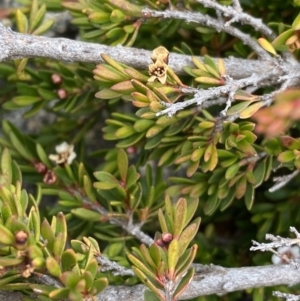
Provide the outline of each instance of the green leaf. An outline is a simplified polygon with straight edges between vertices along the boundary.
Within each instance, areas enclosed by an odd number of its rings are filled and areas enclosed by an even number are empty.
[[[96,201],[96,197],[94,192],[91,180],[89,177],[90,176],[84,175],[83,178],[83,186],[86,194],[91,201],[94,202]]]
[[[164,296],[161,293],[157,286],[155,286],[145,274],[140,270],[134,266],[132,268],[134,272],[146,286],[158,296],[159,296],[160,300],[164,300]]]
[[[14,236],[10,231],[10,230],[5,227],[6,226],[0,224],[0,244],[6,245],[10,245],[14,244],[15,240]]]
[[[229,207],[233,201],[235,196],[235,187],[228,188],[229,190],[229,191],[227,195],[224,199],[222,199],[220,206],[220,211],[223,211]]]
[[[147,290],[145,290],[144,293],[144,300],[147,301],[160,301],[163,300],[159,298],[154,292]]]
[[[243,110],[247,108],[252,102],[253,101],[243,101],[239,103],[235,105],[234,105],[228,109],[227,113],[227,117],[228,116],[234,115],[239,113]]]
[[[24,260],[24,258],[22,257],[17,258],[13,257],[9,257],[5,256],[6,257],[0,257],[0,265],[4,267],[15,266],[21,264]]]
[[[278,161],[282,163],[286,163],[291,161],[295,159],[294,151],[290,150],[289,151],[285,151],[280,154],[277,159]]]
[[[193,217],[198,207],[199,202],[199,198],[193,198],[189,200],[188,199],[187,206],[186,217],[184,225],[184,227],[186,227]]]
[[[198,248],[196,244],[194,244],[191,248],[187,249],[180,257],[176,267],[176,280],[180,279],[181,275],[185,273],[190,267],[190,266],[194,259],[197,252],[197,248]]]
[[[102,190],[109,190],[115,188],[119,186],[120,185],[115,183],[109,182],[95,182],[93,185],[94,188]]]
[[[39,11],[34,11],[37,9],[32,10],[34,9],[31,10],[30,19],[30,24],[29,31],[31,32],[37,28],[41,23],[42,22],[46,12],[46,5],[44,2],[38,10]],[[38,1],[33,1],[32,5],[32,9],[35,5],[35,9],[36,8],[38,7],[36,6]]]
[[[75,208],[77,209],[72,209],[71,212],[73,214],[81,219],[86,220],[92,222],[98,222],[102,220],[102,216],[100,213],[93,211],[89,209],[83,208]]]
[[[298,15],[295,19],[292,24],[292,28],[295,30],[299,30],[300,28],[300,13],[298,13]]]
[[[24,146],[24,142],[20,140],[18,136],[13,132],[10,132],[9,135],[10,140],[13,145],[17,151],[18,152],[19,152],[21,156],[22,156],[27,160],[32,161],[34,158],[31,153],[27,150],[25,144]]]
[[[13,174],[12,173],[12,162],[10,154],[7,148],[4,148],[1,155],[1,159],[0,164],[1,162],[0,169],[1,173],[0,174],[0,178],[2,175],[5,179],[6,184],[9,185],[12,183]],[[0,182],[2,182],[1,180]]]
[[[264,38],[260,38],[257,40],[260,46],[267,51],[274,55],[278,55],[277,54],[273,46],[269,41]]]
[[[272,41],[272,46],[273,44],[274,48],[279,50],[278,48],[284,45],[285,45],[286,41],[294,34],[294,28],[293,30],[292,28],[285,31],[278,36],[277,36],[275,40]]]
[[[241,110],[240,117],[241,119],[245,119],[250,117],[262,107],[263,103],[264,102],[257,102],[253,104],[252,104],[242,111]]]
[[[170,197],[167,195],[166,194],[165,201],[165,220],[167,224],[167,228],[169,229],[170,233],[173,233],[174,225],[173,208],[173,206]]]
[[[167,254],[168,258],[168,279],[170,280],[174,280],[175,275],[175,271],[178,260],[180,256],[180,247],[179,242],[177,239],[173,239],[170,244],[168,248]]]
[[[37,242],[38,242],[40,238],[40,217],[38,211],[39,210],[35,207],[31,207],[31,209],[29,213],[28,220],[30,227],[34,235],[36,243]],[[32,197],[31,195],[30,197]]]
[[[188,271],[181,280],[176,289],[174,293],[173,294],[173,300],[177,300],[177,299],[186,289],[192,280],[194,275],[194,268],[192,268],[188,270]]]
[[[140,177],[140,176],[139,172],[138,174],[134,165],[133,165],[128,168],[126,188],[127,189],[131,188],[133,185],[137,184]]]
[[[133,135],[130,137],[126,139],[125,139],[120,142],[116,144],[116,147],[121,148],[127,148],[127,147],[135,145],[139,141],[144,137],[144,133],[143,132],[138,134]]]
[[[18,278],[22,276],[19,274],[14,274],[16,275],[8,276],[1,278],[0,283],[0,287],[2,287],[9,283],[10,282],[12,282]]]
[[[41,161],[42,162],[48,167],[46,168],[51,168],[52,164],[50,162],[50,160],[49,160],[47,155],[42,146],[38,143],[36,145],[36,150],[39,157]]]
[[[65,217],[63,213],[61,212],[59,212],[57,216],[56,224],[55,239],[53,247],[53,254],[59,258],[64,250],[66,244],[67,236],[67,226]]]
[[[151,256],[150,255],[149,251],[145,245],[143,243],[140,247],[140,250],[143,257],[143,260],[145,260],[149,266],[150,267],[154,270],[156,269],[156,265],[153,260]]]
[[[96,93],[95,96],[96,98],[105,99],[110,99],[108,100],[119,97],[122,95],[118,93],[113,91],[110,89],[102,89],[102,90]]]
[[[122,181],[125,185],[126,182],[128,170],[128,157],[126,153],[123,149],[120,149],[118,152],[117,160],[118,168]]]
[[[94,280],[91,290],[91,291],[95,291],[95,294],[97,294],[104,290],[108,285],[108,281],[107,278],[102,278]]]
[[[43,238],[43,239],[47,241],[47,249],[49,249],[52,253],[53,248],[54,240],[55,239],[54,232],[51,227],[49,223],[45,218],[41,225],[41,234]]]
[[[118,180],[112,175],[110,173],[103,171],[98,171],[93,173],[96,179],[102,182],[111,182],[115,184],[119,184]]]
[[[160,210],[159,208],[158,213],[158,217],[161,229],[163,233],[170,233],[169,229],[168,229],[166,221],[161,208]]]
[[[49,295],[50,298],[55,300],[56,299],[58,300],[67,299],[69,298],[69,294],[70,290],[69,288],[58,288],[60,289],[56,289],[50,292]]]
[[[255,188],[259,186],[263,183],[265,177],[266,171],[266,160],[262,160],[264,161],[259,162],[254,170],[253,174],[255,179]]]
[[[74,266],[76,266],[77,262],[76,254],[73,249],[68,249],[63,252],[61,257],[62,271],[71,271]]]
[[[42,99],[38,96],[29,96],[26,95],[22,96],[17,96],[13,98],[12,99],[13,102],[19,106],[27,106],[35,103],[41,100]]]
[[[246,193],[247,185],[247,181],[246,176],[242,176],[238,181],[236,185],[236,188],[235,197],[238,199],[242,198],[245,194]]]
[[[179,235],[181,235],[183,229],[185,225],[186,216],[187,208],[187,204],[186,199],[182,198],[181,198],[177,201],[176,206],[174,212],[174,224],[173,235],[176,239]]]
[[[28,29],[28,22],[27,18],[19,8],[16,12],[16,22],[18,30],[21,33],[27,33]]]
[[[149,129],[149,128],[155,124],[155,121],[154,120],[140,119],[136,121],[133,127],[136,132],[144,132]]]
[[[179,242],[180,247],[180,251],[179,256],[181,256],[185,251],[190,243],[197,233],[201,222],[201,218],[199,217],[198,217],[187,227],[184,229],[178,240]]]
[[[228,180],[232,179],[237,173],[238,172],[240,167],[239,163],[236,163],[227,168],[225,175],[225,179]]]
[[[128,259],[133,263],[133,265],[141,271],[142,271],[142,273],[154,279],[156,278],[155,272],[150,270],[147,266],[136,257],[135,256],[131,254],[127,254]],[[144,280],[142,279],[141,279],[142,281]]]
[[[153,243],[150,247],[149,249],[150,255],[153,260],[155,264],[155,266],[159,266],[159,264],[160,264],[162,260],[160,247],[157,244]]]
[[[130,76],[133,80],[132,79],[132,83],[138,91],[137,85],[140,85],[140,87],[145,86],[140,83],[141,82],[147,82],[148,78],[149,77],[145,75],[136,70],[131,68],[126,68],[128,69],[124,69],[124,72]],[[146,93],[148,89],[146,87],[146,91],[144,90],[142,90],[140,91]]]
[[[61,276],[61,272],[60,267],[58,263],[54,258],[49,256],[46,260],[46,266],[48,271],[52,276],[57,277],[57,278]]]
[[[218,204],[218,196],[217,192],[209,196],[209,197],[206,202],[203,209],[204,209],[204,213],[207,215],[211,215],[217,208]]]
[[[251,210],[252,207],[254,202],[254,196],[255,190],[253,185],[249,183],[247,183],[247,186],[246,191],[244,197],[246,206],[248,210]]]

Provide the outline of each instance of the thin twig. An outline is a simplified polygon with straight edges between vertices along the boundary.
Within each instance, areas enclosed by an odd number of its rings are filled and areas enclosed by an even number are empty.
[[[286,175],[274,178],[273,181],[277,183],[276,184],[272,186],[269,190],[271,193],[276,191],[280,189],[286,185],[294,178],[298,175],[300,171],[297,168],[292,174]]]
[[[270,77],[270,75],[262,74],[258,75],[254,74],[250,77],[245,79],[237,80],[223,86],[206,89],[182,89],[182,93],[190,94],[192,90],[194,93],[194,97],[191,99],[173,104],[166,104],[167,108],[157,113],[156,112],[156,116],[161,116],[166,114],[171,117],[178,111],[183,109],[189,106],[194,104],[198,105],[202,105],[206,100],[218,98],[221,96],[226,95],[232,92],[236,92],[239,88],[240,89],[244,88],[250,85],[256,85],[265,79]]]
[[[290,247],[294,245],[299,245],[300,243],[300,235],[297,230],[293,227],[290,227],[290,232],[294,233],[296,236],[296,238],[284,238],[280,236],[275,236],[272,234],[266,234],[266,240],[270,240],[272,242],[268,243],[260,243],[256,241],[252,240],[253,245],[250,249],[250,251],[263,251],[261,252],[270,251],[284,246],[286,247]]]
[[[231,23],[235,22],[239,22],[243,24],[247,24],[251,26],[256,30],[260,32],[271,39],[275,39],[276,36],[274,32],[259,19],[257,19],[253,17],[248,14],[242,12],[241,8],[238,1],[235,2],[235,7],[227,6],[220,5],[219,3],[209,0],[196,0],[196,2],[201,3],[203,6],[211,8],[224,14],[224,16],[233,18],[231,20],[225,23],[225,26],[229,26]]]
[[[135,237],[140,241],[145,244],[149,246],[150,245],[154,242],[152,238],[145,233],[140,229],[142,225],[143,224],[133,224],[130,218],[128,222],[127,222],[123,219],[112,217],[109,213],[104,207],[99,204],[97,204],[73,189],[69,188],[69,190],[73,195],[78,197],[78,198],[82,199],[83,202],[89,206],[89,208],[99,213],[108,218],[108,219],[111,224],[115,224],[121,227],[128,233]]]
[[[172,19],[179,19],[184,20],[188,23],[192,22],[200,24],[206,26],[214,28],[220,32],[225,32],[231,35],[236,37],[242,41],[247,45],[257,54],[260,59],[270,61],[274,61],[272,57],[249,35],[244,33],[238,29],[231,26],[227,26],[223,23],[213,18],[208,15],[204,15],[200,13],[196,12],[186,11],[178,11],[168,10],[160,11],[145,9],[143,12],[144,17],[149,18],[155,17],[159,18]]]
[[[124,268],[126,267],[121,266],[115,262],[110,260],[106,257],[102,255],[96,257],[97,262],[100,264],[100,270],[101,272],[112,271],[113,275],[128,276],[134,276],[134,272],[130,269]]]
[[[291,294],[279,292],[280,291],[273,291],[273,296],[280,298],[283,298],[287,300],[285,301],[298,301],[300,300],[300,296],[298,295]]]
[[[239,0],[232,0],[232,7],[239,12],[242,12],[242,10]]]

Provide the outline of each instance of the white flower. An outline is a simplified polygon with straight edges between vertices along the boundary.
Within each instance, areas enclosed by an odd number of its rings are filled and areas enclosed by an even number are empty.
[[[285,255],[288,259],[293,260],[295,260],[299,258],[300,256],[300,251],[298,246],[294,246],[292,247],[282,247],[278,248],[277,252],[282,255]],[[288,262],[282,258],[281,258],[274,254],[272,257],[272,260],[273,264],[284,264]]]
[[[63,164],[68,163],[66,164],[71,164],[76,157],[76,153],[74,151],[74,145],[70,145],[66,142],[63,142],[55,147],[57,154],[51,154],[49,155],[49,159],[57,164]]]

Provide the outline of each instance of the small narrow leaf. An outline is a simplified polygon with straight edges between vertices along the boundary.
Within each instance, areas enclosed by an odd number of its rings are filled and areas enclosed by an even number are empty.
[[[277,54],[274,48],[270,42],[263,38],[259,38],[258,41],[258,42],[262,48],[274,55],[278,55]]]
[[[117,160],[118,168],[122,181],[125,185],[126,182],[128,170],[128,158],[126,152],[122,149],[121,148],[118,152]]]
[[[195,236],[197,233],[200,225],[201,219],[202,218],[198,217],[183,231],[179,238],[180,250],[179,256],[181,256],[187,248],[189,244]]]
[[[181,198],[177,201],[174,214],[174,225],[173,236],[176,238],[180,235],[184,227],[186,218],[187,207],[187,203],[186,199],[182,198]]]
[[[21,33],[27,33],[28,29],[28,22],[27,18],[19,8],[16,13],[16,20],[18,31]]]
[[[192,268],[188,270],[188,271],[181,280],[176,289],[173,295],[173,300],[177,300],[177,299],[186,289],[192,280],[195,272],[194,268]]]
[[[170,231],[167,226],[167,224],[165,218],[161,209],[159,209],[158,212],[158,217],[161,229],[164,234],[164,232],[166,233],[170,233]]]
[[[170,244],[168,248],[168,276],[170,280],[173,280],[175,276],[175,273],[176,265],[180,256],[180,249],[179,242],[177,239],[173,239]]]

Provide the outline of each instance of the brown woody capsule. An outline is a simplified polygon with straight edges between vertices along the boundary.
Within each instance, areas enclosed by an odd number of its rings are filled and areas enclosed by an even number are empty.
[[[56,182],[57,178],[56,173],[55,175],[54,171],[50,170],[48,170],[46,174],[44,176],[43,181],[45,184],[52,185]]]
[[[154,242],[159,246],[163,248],[164,246],[165,248],[165,245],[163,241],[161,240],[163,239],[158,239]]]
[[[27,241],[28,237],[27,231],[26,233],[24,230],[21,230],[15,233],[15,241],[17,245],[25,245]]]
[[[36,162],[34,165],[35,170],[39,173],[42,174],[44,174],[47,170],[47,168],[45,164],[41,162]]]

